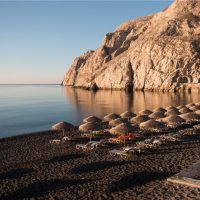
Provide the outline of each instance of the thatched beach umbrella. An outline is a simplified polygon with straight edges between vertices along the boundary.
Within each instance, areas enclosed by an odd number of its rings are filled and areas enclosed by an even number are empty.
[[[163,113],[167,111],[167,110],[161,107],[159,107],[153,110],[155,112],[159,112]]]
[[[191,113],[188,113],[180,115],[180,117],[181,117],[187,121],[187,122],[191,122],[200,121],[200,115],[197,114],[193,112],[189,112]]]
[[[161,131],[166,130],[166,124],[163,122],[159,122],[152,119],[151,119],[147,121],[142,123],[139,125],[140,129],[148,131],[156,132],[160,132]]]
[[[195,111],[196,114],[200,115],[200,110],[196,110],[198,111]]]
[[[181,114],[178,110],[174,109],[170,109],[172,110],[169,110],[166,112],[165,113],[166,116],[173,115],[177,115]]]
[[[185,108],[187,107],[184,105],[180,105],[176,107],[178,110]]]
[[[96,131],[101,129],[101,126],[99,124],[92,122],[87,122],[87,123],[80,125],[79,128],[80,131]]]
[[[192,110],[186,107],[179,110],[179,112],[183,114],[187,113],[192,112]]]
[[[166,115],[162,112],[155,112],[149,115],[149,117],[153,119],[155,119],[164,118],[165,116]]]
[[[120,118],[120,116],[114,113],[111,113],[105,116],[104,117],[104,121],[108,122],[115,119]]]
[[[123,118],[116,118],[118,119],[111,120],[109,123],[110,126],[114,127],[122,123],[128,122],[127,119]]]
[[[57,123],[54,125],[52,127],[53,130],[63,131],[63,135],[64,135],[65,131],[69,131],[74,129],[74,125],[73,125],[70,123],[63,121],[58,123]]]
[[[195,104],[193,103],[189,103],[191,104],[188,104],[185,106],[189,108],[195,106]]]
[[[130,119],[130,123],[135,124],[139,124],[146,121],[150,119],[148,115],[139,115]]]
[[[141,111],[140,110],[139,115],[149,115],[153,113],[153,112],[147,109]]]
[[[129,119],[136,116],[136,114],[130,111],[125,111],[127,112],[123,112],[120,116],[121,116],[121,118]]]
[[[90,116],[88,117],[83,119],[84,124],[85,123],[89,122],[98,123],[102,121],[101,119],[95,116]]]
[[[126,134],[130,132],[132,132],[136,129],[135,128],[134,126],[130,126],[132,125],[128,123],[122,123],[109,130],[110,133],[113,134]]]
[[[186,122],[185,119],[184,119],[177,115],[171,115],[167,117],[162,119],[162,122],[164,122],[168,124],[168,125],[177,126]]]
[[[194,111],[200,110],[200,105],[197,105],[190,107],[191,110]]]
[[[170,107],[166,107],[166,109],[167,111],[172,110],[179,110],[177,108],[173,106],[168,106]]]

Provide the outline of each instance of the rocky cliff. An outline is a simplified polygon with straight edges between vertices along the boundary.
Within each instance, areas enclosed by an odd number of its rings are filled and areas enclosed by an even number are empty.
[[[122,89],[129,90],[134,88],[136,90],[158,90],[162,91],[171,90],[177,90],[183,88],[189,88],[200,85],[200,0],[176,0],[170,7],[156,14],[125,22],[112,33],[107,33],[100,47],[93,51],[88,52],[75,59],[71,67],[65,75],[62,85],[67,86],[81,87],[88,89]]]

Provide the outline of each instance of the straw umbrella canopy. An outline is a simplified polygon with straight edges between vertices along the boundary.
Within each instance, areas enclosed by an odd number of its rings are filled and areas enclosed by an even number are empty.
[[[152,111],[157,112],[162,112],[162,113],[166,112],[166,109],[162,108],[163,107],[159,107],[155,109]]]
[[[98,123],[102,121],[101,119],[95,116],[90,116],[88,117],[83,119],[84,124],[85,123],[89,122]]]
[[[171,115],[167,117],[162,119],[162,121],[168,124],[169,125],[177,126],[178,125],[182,124],[186,122],[185,119],[184,119],[177,115]]]
[[[153,113],[153,112],[147,109],[141,111],[140,110],[139,115],[149,115]]]
[[[113,134],[127,134],[127,133],[135,131],[135,127],[133,125],[132,127],[130,123],[122,123],[118,125],[109,130],[110,133]]]
[[[166,115],[162,112],[155,112],[149,115],[149,117],[153,119],[155,119],[164,118],[165,116]]]
[[[197,105],[190,107],[191,110],[194,111],[200,110],[200,105]]]
[[[166,116],[173,115],[177,115],[181,114],[178,110],[172,109],[170,110],[169,110],[166,112],[165,113]]]
[[[176,107],[178,110],[185,108],[187,107],[184,105],[180,105]]]
[[[105,116],[104,117],[104,121],[108,122],[115,119],[120,118],[120,116],[114,113],[111,113]]]
[[[139,124],[146,121],[150,119],[148,115],[139,115],[130,119],[130,123],[135,124]]]
[[[101,129],[101,126],[99,124],[92,122],[89,122],[85,123],[79,126],[79,130],[82,131],[96,131]]]
[[[189,103],[191,104],[188,104],[185,106],[189,108],[195,106],[195,104],[193,103]]]
[[[128,122],[127,121],[127,119],[123,118],[119,118],[109,121],[109,125],[113,127],[114,127],[122,123]]]
[[[179,110],[177,108],[173,106],[168,106],[170,107],[166,107],[166,109],[167,111],[172,110]]]
[[[197,114],[193,112],[189,112],[191,113],[188,113],[180,115],[180,117],[181,117],[187,121],[187,122],[191,122],[200,121],[200,115]]]
[[[142,123],[139,125],[140,129],[148,131],[156,132],[160,132],[161,131],[166,130],[166,124],[163,122],[159,122],[152,119],[151,119],[147,121]]]
[[[195,111],[196,114],[200,115],[200,110],[196,110],[198,111]]]
[[[53,131],[54,130],[63,131],[63,136],[66,130],[67,131],[74,129],[74,125],[73,125],[70,123],[63,121],[58,123],[57,123],[52,126]]]
[[[136,114],[130,111],[125,111],[127,112],[124,112],[120,115],[122,119],[123,118],[129,119],[136,116]]]
[[[183,114],[187,113],[192,112],[192,110],[186,107],[179,110],[179,112]]]

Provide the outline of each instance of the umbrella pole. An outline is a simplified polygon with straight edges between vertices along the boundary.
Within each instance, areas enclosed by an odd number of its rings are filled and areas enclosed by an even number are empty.
[[[63,128],[63,136],[65,135],[64,132],[65,133]]]
[[[90,131],[90,144],[92,140],[92,135]]]

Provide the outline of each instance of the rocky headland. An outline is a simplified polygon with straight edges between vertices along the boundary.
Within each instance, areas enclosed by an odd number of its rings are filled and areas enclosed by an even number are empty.
[[[169,91],[186,90],[200,90],[200,13],[200,0],[176,0],[171,6],[158,13],[132,20],[126,22],[120,26],[112,33],[107,33],[100,47],[93,51],[89,51],[77,58],[76,58],[62,81],[62,86],[70,86],[88,89],[106,89],[135,90]]]

